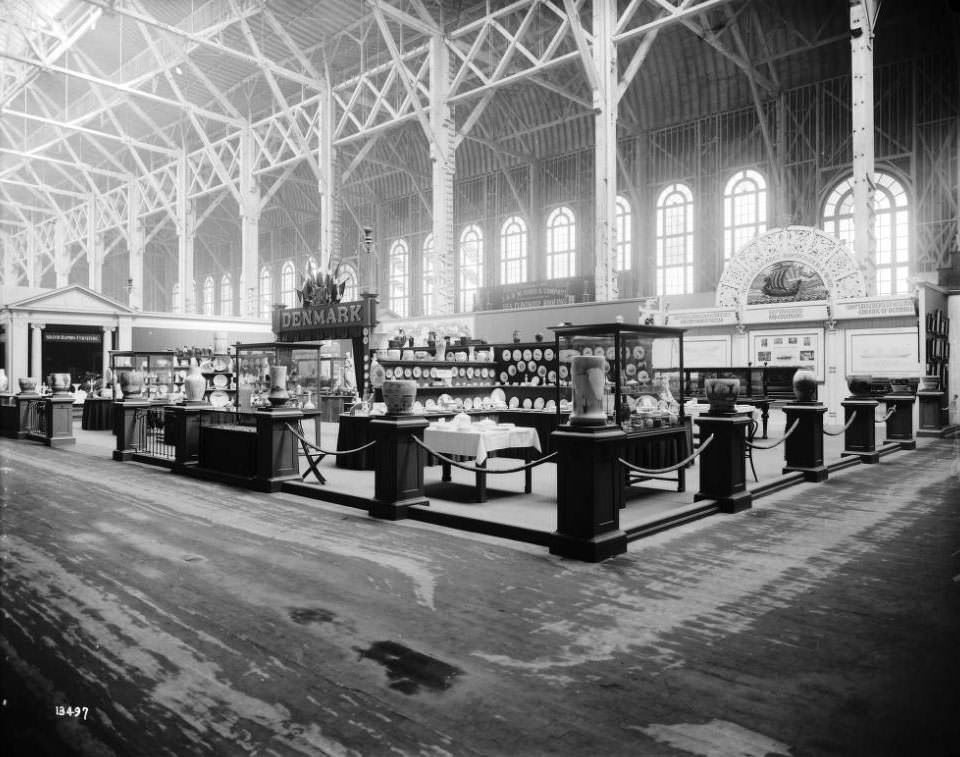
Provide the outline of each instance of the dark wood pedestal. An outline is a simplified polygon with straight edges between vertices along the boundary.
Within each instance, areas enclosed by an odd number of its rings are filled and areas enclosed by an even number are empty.
[[[257,464],[253,487],[258,490],[268,492],[278,492],[285,481],[299,480],[299,460],[297,440],[289,430],[288,424],[295,425],[304,416],[299,410],[284,408],[261,408],[256,412],[257,446]]]
[[[828,476],[828,468],[824,465],[823,418],[828,408],[820,402],[812,403],[794,403],[783,407],[787,430],[797,421],[797,427],[786,440],[784,449],[785,465],[782,473],[802,472],[805,480],[816,482],[826,480]]]
[[[624,471],[618,459],[625,456],[627,434],[617,426],[585,427],[562,425],[551,435],[553,448],[559,454],[556,460],[557,480],[557,530],[550,536],[549,549],[552,554],[595,563],[627,551],[626,533],[619,527],[619,512],[624,498]]]
[[[170,429],[172,436],[171,442],[175,448],[173,469],[179,473],[186,465],[195,465],[199,458],[199,436],[202,416],[212,407],[206,402],[195,404],[186,404],[173,406],[166,408],[165,413],[169,412],[173,419]]]
[[[913,415],[914,395],[909,395],[888,395],[883,398],[888,414],[892,409],[893,413],[886,421],[886,436],[888,441],[896,441],[902,450],[916,450],[916,442],[913,431]]]
[[[117,461],[130,461],[134,453],[133,443],[138,437],[137,422],[144,423],[145,419],[141,415],[138,422],[137,410],[149,408],[151,404],[149,400],[132,399],[114,401],[114,409],[113,413],[116,435],[116,446],[113,452],[113,459]]]
[[[54,395],[46,400],[49,423],[45,443],[52,447],[59,447],[72,445],[77,443],[72,431],[73,425],[73,399],[71,395],[60,396]]]
[[[917,395],[919,403],[919,426],[917,436],[939,436],[943,427],[942,407],[944,395],[944,391],[918,391]]]
[[[33,402],[41,399],[41,395],[36,392],[22,392],[17,395],[16,401],[17,409],[17,422],[16,433],[10,435],[20,439],[26,438],[30,424],[28,419],[29,415],[31,402]]]
[[[716,500],[722,512],[733,514],[752,507],[752,494],[746,491],[745,456],[745,442],[747,429],[753,419],[743,415],[702,415],[694,420],[698,427],[701,444],[712,435],[714,440],[699,455],[700,477],[700,489],[694,496],[695,501],[706,499]]]
[[[876,450],[875,436],[875,411],[879,404],[876,400],[861,398],[849,398],[841,403],[845,410],[845,425],[856,414],[855,418],[845,432],[844,439],[844,449],[841,453],[842,456],[858,456],[863,464],[876,464],[879,460],[879,454]]]
[[[376,442],[375,494],[368,511],[371,517],[395,520],[406,518],[408,509],[415,505],[430,505],[424,493],[424,469],[427,452],[412,440],[411,435],[423,441],[423,433],[429,424],[422,416],[395,416],[387,415],[369,420],[369,431],[371,440]]]

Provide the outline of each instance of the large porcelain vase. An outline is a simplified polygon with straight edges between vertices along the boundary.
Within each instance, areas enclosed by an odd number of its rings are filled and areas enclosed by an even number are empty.
[[[382,389],[383,399],[387,409],[387,413],[391,415],[407,415],[411,414],[417,391],[417,382],[410,380],[388,380],[383,383]]]
[[[872,377],[868,375],[851,375],[846,378],[849,390],[854,397],[869,397],[872,383]]]
[[[32,377],[18,378],[18,383],[20,388],[20,392],[26,394],[31,394],[36,393],[37,379]]]
[[[792,385],[796,401],[800,403],[811,403],[816,402],[817,392],[817,382],[816,375],[811,369],[805,368],[799,368],[795,373],[792,379]]]
[[[143,381],[143,373],[137,370],[121,371],[119,378],[120,387],[125,398],[131,395],[138,395],[142,391]]]
[[[207,381],[202,374],[199,365],[191,365],[185,378],[183,384],[184,398],[186,403],[198,403],[203,402]]]
[[[740,391],[740,379],[729,378],[709,378],[704,381],[706,399],[710,402],[710,414],[723,414],[732,413]]]
[[[53,373],[51,383],[55,396],[65,396],[69,394],[69,392],[71,381],[71,375],[68,373]]]
[[[289,394],[287,390],[287,366],[283,365],[273,365],[270,372],[271,378],[271,387],[268,395],[268,399],[273,406],[278,407],[283,406],[289,399]]]
[[[607,417],[604,408],[604,391],[606,382],[603,356],[591,355],[582,355],[572,357],[571,373],[572,377],[572,406],[569,424],[583,426],[602,426],[607,424]]]

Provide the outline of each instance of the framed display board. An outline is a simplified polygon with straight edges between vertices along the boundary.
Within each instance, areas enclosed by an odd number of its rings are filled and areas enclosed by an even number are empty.
[[[686,336],[684,340],[684,365],[689,368],[723,366],[729,366],[731,362],[731,340],[729,335],[706,335],[702,336]]]
[[[911,327],[899,328],[861,329],[847,330],[846,335],[846,362],[848,375],[859,374],[882,376],[922,376],[919,356],[917,328]]]
[[[805,329],[753,330],[750,333],[750,360],[755,365],[766,365],[770,367],[785,366],[809,366],[816,374],[818,381],[824,381],[823,329]]]

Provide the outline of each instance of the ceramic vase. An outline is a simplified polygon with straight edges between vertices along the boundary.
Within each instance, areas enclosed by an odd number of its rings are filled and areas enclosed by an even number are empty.
[[[21,393],[29,394],[36,393],[37,379],[32,377],[28,377],[24,378],[19,378],[18,381]]]
[[[135,395],[141,392],[143,384],[143,373],[137,370],[121,372],[119,378],[120,387],[125,397],[133,394]]]
[[[272,406],[277,407],[283,406],[289,399],[289,394],[287,390],[287,373],[288,367],[284,365],[273,365],[271,369],[271,387],[268,395],[268,399]]]
[[[9,380],[3,368],[0,368],[0,392],[5,392],[9,385]]]
[[[303,409],[315,409],[316,407],[312,400],[312,393],[309,389],[306,393],[307,395],[307,399],[303,406]]]
[[[795,373],[792,379],[792,385],[796,401],[800,403],[811,403],[816,401],[817,393],[817,382],[816,375],[811,369],[805,368],[799,368]]]
[[[71,375],[68,373],[53,373],[51,383],[55,396],[68,396],[71,382]]]
[[[383,383],[382,389],[383,399],[387,409],[387,413],[391,415],[406,415],[411,414],[417,391],[417,382],[410,380],[388,380]]]
[[[199,365],[191,365],[183,382],[183,389],[186,403],[201,403],[204,399],[204,395],[207,384],[207,380],[202,374]]]
[[[870,390],[872,382],[872,377],[868,375],[851,375],[846,378],[849,390],[854,397],[866,397],[870,395]]]
[[[740,380],[736,378],[709,378],[704,381],[706,397],[709,401],[711,414],[727,414],[734,411],[734,407],[740,391]]]
[[[607,424],[607,417],[604,408],[604,391],[606,382],[603,356],[583,355],[572,357],[571,373],[572,377],[572,408],[570,418],[571,425],[594,426],[602,426]]]

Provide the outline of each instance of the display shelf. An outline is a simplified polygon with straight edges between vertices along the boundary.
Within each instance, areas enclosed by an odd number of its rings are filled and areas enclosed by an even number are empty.
[[[275,365],[287,367],[286,388],[294,402],[316,402],[318,398],[346,394],[353,396],[346,374],[347,356],[322,354],[321,349],[325,348],[326,342],[316,341],[312,342],[278,342],[247,344],[236,344],[235,349],[236,387],[241,404],[247,405],[253,397],[262,402],[270,388],[269,376]]]
[[[940,309],[926,313],[925,363],[927,376],[938,376],[941,388],[946,387],[950,352],[949,338],[950,320]]]

